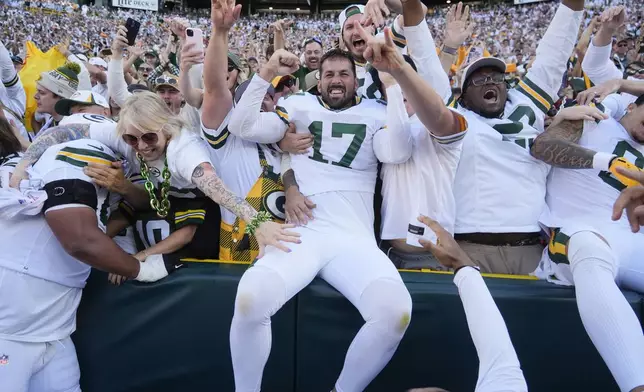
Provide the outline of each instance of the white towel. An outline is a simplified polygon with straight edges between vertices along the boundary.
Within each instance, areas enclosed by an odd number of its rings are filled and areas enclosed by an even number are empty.
[[[32,180],[23,180],[20,185],[20,190],[12,188],[4,188],[0,189],[0,219],[11,219],[18,215],[26,215],[33,216],[39,214],[42,210],[44,204],[48,197],[46,191],[43,190],[43,184],[42,180],[30,179]]]

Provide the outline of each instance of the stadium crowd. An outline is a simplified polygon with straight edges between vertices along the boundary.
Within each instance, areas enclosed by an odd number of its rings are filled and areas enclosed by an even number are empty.
[[[230,334],[231,355],[237,391],[258,391],[271,346],[271,316],[319,275],[357,307],[366,322],[351,344],[334,392],[363,391],[388,363],[411,321],[412,301],[397,269],[452,270],[481,365],[476,391],[527,391],[528,387],[502,317],[479,272],[536,276],[558,285],[575,286],[579,312],[590,337],[622,391],[644,391],[644,333],[620,288],[644,293],[644,123],[644,56],[643,3],[572,0],[524,5],[452,6],[429,9],[418,0],[374,0],[323,16],[264,14],[244,18],[234,0],[212,0],[212,10],[194,10],[179,14],[73,6],[67,3],[5,3],[1,6],[0,73],[0,309],[0,391],[79,391],[80,371],[71,338],[83,287],[92,267],[109,273],[111,283],[160,281],[178,269],[185,258],[252,262],[239,284]]]

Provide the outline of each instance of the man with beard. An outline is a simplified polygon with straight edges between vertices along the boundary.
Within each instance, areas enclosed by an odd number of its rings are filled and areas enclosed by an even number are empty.
[[[640,323],[619,288],[644,293],[644,266],[641,259],[644,254],[644,238],[640,232],[633,233],[626,217],[612,221],[613,204],[623,189],[639,186],[638,182],[623,175],[623,168],[639,171],[644,167],[644,95],[641,95],[629,108],[619,122],[603,113],[599,109],[587,106],[567,108],[559,113],[549,128],[536,139],[532,148],[532,156],[553,166],[547,184],[547,206],[540,219],[541,224],[551,230],[550,243],[536,272],[537,276],[560,285],[574,285],[578,308],[584,327],[622,391],[644,391],[644,337]]]
[[[365,10],[365,5],[354,4],[347,7],[340,13],[339,18],[341,29],[341,38],[347,51],[351,54],[356,65],[356,71],[359,84],[358,95],[365,98],[376,99],[382,98],[379,84],[375,83],[369,71],[369,67],[364,57],[364,52],[367,47],[366,43],[361,35],[358,26],[364,18]],[[396,46],[402,50],[407,45],[404,37],[400,32],[399,18],[396,18],[392,24],[391,29],[392,37]],[[363,28],[371,35],[374,35],[376,31],[375,27],[370,24]],[[422,7],[426,12],[426,6]]]
[[[275,51],[278,61],[271,61],[253,78],[231,117],[230,133],[253,129],[259,134],[275,136],[270,142],[279,141],[291,122],[299,133],[311,133],[315,139],[310,153],[292,156],[292,164],[303,194],[316,204],[316,219],[296,229],[302,235],[302,243],[293,247],[290,253],[280,256],[271,249],[246,272],[240,281],[231,329],[231,350],[237,391],[259,391],[263,369],[270,352],[270,317],[318,275],[344,294],[361,313],[367,322],[356,336],[347,353],[344,368],[335,386],[337,392],[363,390],[389,361],[408,325],[411,314],[411,299],[397,271],[386,255],[379,250],[373,234],[373,202],[378,162],[399,163],[406,161],[411,154],[412,144],[408,121],[399,86],[395,85],[387,90],[388,96],[400,98],[386,106],[380,101],[360,98],[356,95],[358,84],[354,61],[349,53],[336,49],[326,52],[320,62],[319,97],[306,93],[295,94],[282,101],[275,113],[260,112],[261,102],[274,76],[290,74],[300,66],[297,57],[283,50]]]
[[[531,157],[529,151],[534,140],[544,129],[544,120],[561,86],[561,80],[576,42],[578,29],[583,15],[583,0],[563,0],[539,45],[534,64],[516,88],[509,89],[505,81],[505,62],[496,58],[480,58],[469,65],[464,71],[461,85],[462,95],[457,103],[453,103],[471,124],[478,123],[476,127],[471,127],[464,139],[462,154],[455,179],[454,192],[456,199],[455,239],[484,272],[516,274],[529,274],[536,268],[542,249],[538,219],[545,205],[546,180],[550,166]]]

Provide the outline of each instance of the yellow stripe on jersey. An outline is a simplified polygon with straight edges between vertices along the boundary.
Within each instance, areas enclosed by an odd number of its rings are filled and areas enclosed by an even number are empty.
[[[280,106],[276,106],[275,109],[275,111],[279,118],[288,125],[289,123],[289,117],[288,113],[284,107]]]
[[[405,36],[396,30],[396,24],[395,19],[394,21],[391,25],[390,34],[395,45],[399,47],[399,48],[403,48],[407,46],[407,42]]]
[[[518,83],[517,90],[527,96],[535,105],[538,109],[539,108],[545,115],[553,105],[551,98],[540,88],[535,84],[528,79],[529,78],[525,78]]]
[[[209,134],[205,131],[202,126],[202,133],[205,139],[208,143],[213,149],[219,149],[224,146],[229,135],[229,132],[227,127],[224,128],[220,134],[214,136]]]
[[[551,261],[557,264],[569,264],[569,261],[567,257],[567,244],[570,238],[569,236],[563,233],[557,228],[551,230],[551,238],[548,245],[548,255]]]
[[[17,84],[20,79],[19,78],[18,74],[16,73],[14,77],[10,81],[6,82],[3,82],[4,86],[7,87],[11,87]]]
[[[87,149],[65,147],[58,152],[55,159],[66,162],[75,166],[84,167],[89,163],[95,163],[110,166],[115,160],[115,158],[108,154],[98,151]]]
[[[178,212],[175,213],[175,224],[181,224],[179,223],[190,224],[201,224],[205,220],[206,212],[204,209],[199,209],[195,210],[190,210]]]
[[[457,133],[444,137],[435,135],[430,132],[431,137],[439,144],[449,144],[457,142],[461,140],[465,137],[468,126],[466,119],[461,114],[451,111],[455,119],[458,123],[458,129]]]

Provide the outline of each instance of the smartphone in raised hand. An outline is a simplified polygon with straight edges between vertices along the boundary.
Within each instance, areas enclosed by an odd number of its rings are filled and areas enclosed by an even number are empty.
[[[126,37],[128,41],[128,46],[132,46],[134,45],[140,29],[141,23],[138,21],[131,18],[127,18],[125,26],[127,30],[127,32]]]
[[[202,30],[198,28],[186,28],[186,44],[194,43],[195,49],[198,49],[204,52],[203,34]]]

